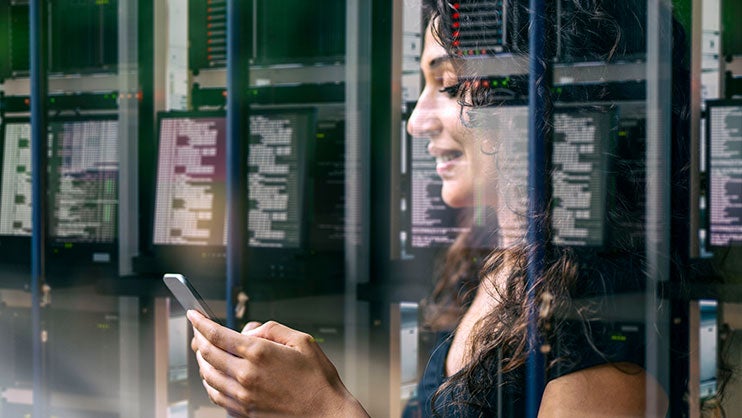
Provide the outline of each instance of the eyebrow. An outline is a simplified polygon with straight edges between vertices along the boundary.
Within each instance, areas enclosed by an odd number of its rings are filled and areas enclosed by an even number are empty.
[[[428,68],[433,69],[434,69],[439,66],[446,62],[450,62],[451,61],[451,57],[449,55],[445,54],[446,55],[441,55],[433,58],[429,60],[428,64]]]

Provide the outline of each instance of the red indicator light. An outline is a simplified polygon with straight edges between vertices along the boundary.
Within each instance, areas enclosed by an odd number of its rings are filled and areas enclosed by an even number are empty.
[[[222,96],[226,98],[227,96],[227,91],[225,90],[222,91]]]
[[[483,87],[488,88],[490,87],[490,84],[488,80],[484,80],[482,83]]]
[[[454,37],[452,38],[458,38],[460,35],[460,31],[456,30],[458,31],[453,32],[452,36]]]
[[[454,28],[458,28],[460,27],[460,23],[458,22],[453,22],[452,27]]]
[[[456,40],[454,40],[452,44],[454,45],[452,46],[458,47],[460,45],[460,41]]]
[[[452,19],[456,20],[460,18],[460,13],[458,12],[454,12],[452,15]]]
[[[26,105],[30,105],[30,99],[26,98],[24,100],[24,104]]]
[[[486,49],[482,49],[481,52],[482,55],[486,55],[487,53]]]
[[[460,7],[460,3],[453,3],[452,6],[455,10],[458,10]]]

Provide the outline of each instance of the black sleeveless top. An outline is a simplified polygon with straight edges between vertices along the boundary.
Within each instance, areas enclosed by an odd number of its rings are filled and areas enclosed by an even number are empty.
[[[560,329],[555,355],[562,359],[546,372],[546,382],[570,373],[601,364],[612,362],[628,362],[643,365],[644,360],[643,327],[635,324],[609,324],[597,322],[587,324],[574,321],[563,323]],[[437,397],[434,406],[438,417],[525,417],[525,374],[522,366],[520,369],[497,377],[498,385],[487,389],[486,405],[462,406],[462,402],[452,406],[454,396],[461,402],[461,395],[454,395],[449,391],[444,392]],[[428,418],[434,416],[432,398],[438,388],[446,382],[445,361],[451,346],[452,332],[439,333],[435,348],[431,352],[428,364],[418,385],[417,396],[408,403],[403,415],[406,418]],[[584,326],[588,326],[591,337],[589,342],[586,336]]]
[[[486,381],[498,383],[477,390],[486,394],[486,399],[467,403],[472,399],[463,393],[453,394],[451,390],[441,392],[433,405],[432,396],[448,379],[445,374],[445,361],[451,345],[452,332],[444,332],[438,334],[426,368],[419,382],[417,394],[408,403],[403,414],[404,418],[433,417],[525,417],[526,399],[525,395],[526,381],[524,367],[496,376],[487,376]],[[616,319],[609,321],[563,318],[555,323],[554,334],[549,360],[558,359],[546,371],[546,383],[561,376],[601,364],[624,362],[633,363],[643,367],[645,359],[645,327],[641,319]],[[629,255],[608,256],[589,250],[581,250],[574,255],[579,258],[581,267],[578,274],[579,287],[572,292],[572,297],[575,302],[583,298],[602,297],[601,314],[592,318],[625,318],[619,315],[608,315],[613,309],[626,310],[625,304],[608,296],[629,292],[634,293],[644,291],[645,279],[640,258]]]

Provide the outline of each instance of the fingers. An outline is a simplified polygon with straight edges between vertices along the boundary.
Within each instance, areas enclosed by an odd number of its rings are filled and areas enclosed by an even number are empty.
[[[196,330],[210,343],[223,350],[234,355],[239,355],[244,351],[242,345],[245,341],[240,337],[242,334],[228,328],[219,325],[208,319],[198,312],[194,310],[187,310],[187,316],[194,328],[194,334]]]
[[[198,364],[202,367],[202,376],[204,376],[204,365],[208,366],[206,369],[207,371],[214,370],[226,375],[236,378],[236,374],[240,369],[240,358],[224,350],[218,346],[213,344],[203,335],[198,330],[194,328],[194,340],[192,344],[197,355],[197,357],[205,361]],[[235,334],[241,337],[241,334]]]
[[[301,332],[295,330],[273,321],[270,321],[250,331],[246,332],[246,335],[262,338],[302,351],[315,345],[315,340],[311,335]]]
[[[241,417],[247,417],[251,414],[251,409],[249,406],[243,405],[235,399],[225,395],[213,387],[206,381],[202,379],[202,383],[209,397],[213,403],[224,408],[228,413],[230,417],[238,418]]]
[[[228,398],[242,405],[249,405],[253,402],[248,396],[247,392],[238,381],[214,367],[202,356],[200,352],[196,352],[196,356],[200,371],[201,376],[204,384],[208,386],[207,390],[210,388]],[[209,393],[210,397],[217,403],[217,398],[213,393]]]

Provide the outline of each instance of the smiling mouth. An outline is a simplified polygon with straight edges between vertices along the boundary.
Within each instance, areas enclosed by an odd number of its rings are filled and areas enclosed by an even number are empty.
[[[440,163],[440,164],[449,162],[455,160],[459,158],[463,155],[463,152],[457,151],[450,151],[437,156],[436,157],[436,163]]]

